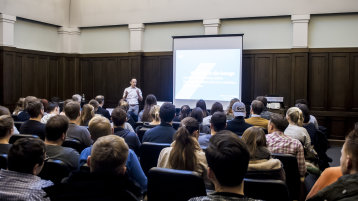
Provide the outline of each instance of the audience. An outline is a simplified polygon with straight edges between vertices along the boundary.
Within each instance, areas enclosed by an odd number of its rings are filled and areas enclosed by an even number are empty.
[[[202,124],[203,118],[203,110],[199,107],[197,107],[193,109],[190,116],[194,118],[198,121],[200,125],[200,130],[199,128],[200,133],[209,134],[210,134],[210,127],[206,125],[204,125]]]
[[[9,151],[12,145],[10,143],[9,145],[9,140],[13,133],[14,122],[11,116],[7,115],[1,115],[0,118],[0,154],[8,154]]]
[[[176,116],[173,121],[176,122],[180,122],[185,118],[190,116],[190,110],[191,110],[189,106],[187,105],[183,105],[180,109],[179,116]]]
[[[133,150],[130,149],[128,153],[128,157],[126,162],[127,172],[130,178],[144,191],[147,189],[147,178],[144,173],[141,167],[138,159],[136,155]],[[99,116],[95,116],[89,123],[89,130],[91,134],[91,137],[94,142],[98,139],[103,136],[111,135],[113,131],[109,122],[105,117]],[[81,167],[87,163],[87,159],[91,154],[92,146],[89,147],[84,149],[81,153],[79,162]]]
[[[134,128],[135,126],[135,122],[132,116],[128,113],[129,107],[129,106],[128,102],[123,99],[122,98],[119,102],[118,107],[119,107],[125,111],[126,111],[127,117],[127,121],[125,127],[125,128],[134,132],[133,126]]]
[[[125,142],[128,144],[129,148],[133,150],[137,154],[139,154],[139,149],[141,144],[138,137],[136,133],[129,131],[131,130],[125,129],[125,124],[127,117],[126,112],[118,107],[112,111],[112,112],[111,116],[113,124],[114,130],[114,134],[119,136],[125,139]]]
[[[237,102],[241,102],[240,101],[238,98],[235,98],[231,99],[231,100],[227,108],[226,115],[227,116],[227,120],[231,120],[234,119],[235,116],[234,115],[232,108],[233,104]]]
[[[149,124],[150,125],[155,126],[160,124],[160,118],[159,114],[160,110],[160,106],[159,105],[155,105],[151,108],[150,113],[152,120]]]
[[[52,181],[46,181],[37,176],[41,171],[46,160],[45,145],[42,140],[38,139],[30,138],[24,138],[16,141],[10,149],[8,155],[8,170],[2,169],[0,171],[0,200],[12,200],[21,201],[36,200],[40,201],[49,200],[49,198],[45,198],[46,193],[41,189],[53,185]]]
[[[39,99],[43,106],[44,110],[44,115],[48,114],[47,113],[49,103],[47,99]]]
[[[210,125],[211,134],[209,134],[201,135],[198,140],[201,147],[204,149],[208,146],[210,138],[214,135],[215,135],[219,132],[225,129],[227,124],[226,121],[226,114],[223,112],[215,112],[212,116],[211,120]]]
[[[233,116],[236,117],[227,123],[227,127],[226,129],[231,131],[240,136],[242,136],[243,132],[248,128],[252,126],[252,125],[246,123],[245,121],[246,111],[245,104],[241,102],[235,102],[232,106],[232,108]]]
[[[212,115],[216,112],[224,112],[223,109],[223,105],[221,103],[217,102],[215,102],[212,106],[210,111],[210,115],[203,118],[203,123],[201,124],[206,125],[210,125],[210,120]]]
[[[77,102],[72,101],[72,102],[67,103],[64,109],[65,114],[69,119],[70,124],[69,125],[67,132],[66,140],[70,140],[75,139],[79,141],[84,145],[89,147],[92,143],[89,132],[86,127],[80,126],[79,127],[80,121],[80,104]]]
[[[95,116],[94,108],[93,106],[89,104],[84,104],[86,105],[83,105],[80,117],[80,126],[88,126],[89,121]]]
[[[200,147],[198,142],[199,132],[199,124],[197,120],[191,117],[185,117],[181,122],[181,126],[175,134],[175,140],[170,147],[164,148],[160,153],[157,166],[159,167],[166,168],[194,171],[198,173],[202,176],[204,180],[207,180],[207,164],[205,154]]]
[[[61,104],[60,107],[60,111],[61,109],[60,115],[64,115],[65,117],[65,114],[64,109],[67,104],[71,102],[73,102],[73,100],[72,99],[69,99],[65,100],[62,104],[62,110],[61,108]]]
[[[205,152],[205,154],[208,164],[208,177],[214,184],[215,188],[215,192],[206,196],[191,198],[190,201],[199,201],[203,200],[207,201],[216,200],[253,200],[244,196],[244,177],[247,171],[250,155],[244,142],[236,135],[230,131],[224,131],[219,135],[214,135],[211,139],[208,147]]]
[[[20,97],[18,101],[16,103],[16,107],[12,114],[16,116],[18,116],[25,108],[25,98],[21,97]]]
[[[265,119],[270,120],[270,117],[272,113],[271,112],[267,110],[267,101],[266,97],[262,96],[258,96],[257,98],[256,96],[256,100],[260,101],[264,104],[264,108],[260,115],[261,117]]]
[[[309,199],[309,201],[324,200],[358,200],[358,166],[358,130],[354,129],[346,137],[345,142],[342,148],[341,152],[340,165],[341,171],[343,175],[337,181],[317,192],[318,193]]]
[[[90,100],[88,104],[92,105],[94,109],[94,111],[96,114],[99,107],[99,103],[94,99],[93,99],[91,100]]]
[[[318,123],[316,119],[313,115],[310,115],[309,122],[314,124],[317,130],[318,128],[319,130],[319,126]],[[299,99],[295,101],[295,104],[304,104],[308,106],[308,104],[306,100],[304,99]]]
[[[201,108],[203,112],[203,118],[209,115],[209,114],[206,107],[206,102],[203,100],[201,99],[197,101],[196,106],[197,107]]]
[[[173,139],[173,137],[176,131],[172,126],[172,122],[175,116],[175,107],[173,104],[169,103],[164,103],[160,108],[159,114],[161,121],[160,125],[157,126],[146,131],[143,137],[142,141],[145,142],[166,143],[172,143]]]
[[[8,108],[4,107],[5,106],[0,106],[0,116],[5,115],[11,116],[11,114]],[[16,129],[15,125],[13,125],[13,134],[19,134],[19,132],[17,128]]]
[[[298,168],[300,173],[301,177],[305,176],[306,170],[304,154],[304,150],[302,144],[297,140],[285,135],[284,132],[288,125],[286,118],[279,114],[272,114],[268,125],[268,135],[266,135],[267,145],[268,149],[272,152],[270,153],[291,154],[297,157]]]
[[[82,98],[82,96],[78,94],[74,94],[72,97],[72,101],[77,102],[80,104],[81,104]]]
[[[51,102],[50,102],[47,107],[47,114],[44,115],[41,120],[41,123],[46,124],[49,119],[54,116],[59,114],[59,107],[57,103]]]
[[[30,118],[30,116],[28,112],[27,111],[28,104],[31,102],[38,101],[38,99],[36,97],[32,96],[27,96],[25,99],[24,103],[25,109],[24,108],[23,112],[19,113],[17,117],[17,121],[23,122],[29,120]]]
[[[95,98],[95,99],[99,104],[99,106],[96,112],[96,114],[99,114],[105,117],[109,120],[110,120],[110,115],[109,111],[104,108],[103,109],[104,101],[104,96],[102,95],[97,95]]]
[[[21,125],[20,129],[20,133],[23,134],[27,134],[38,135],[43,141],[45,138],[45,124],[41,123],[41,120],[43,116],[44,110],[42,103],[38,100],[37,101],[29,102],[26,109],[30,117],[30,119],[26,121]]]
[[[150,112],[151,108],[155,105],[157,105],[157,101],[156,97],[152,94],[150,94],[146,96],[144,108],[140,113],[139,111],[138,120],[140,122],[151,122],[152,120],[152,116],[151,118]]]
[[[258,126],[263,128],[267,130],[268,128],[267,129],[268,124],[268,120],[261,117],[260,115],[264,109],[264,105],[261,101],[255,100],[253,100],[251,104],[251,109],[250,111],[251,117],[247,119],[245,119],[245,122],[254,126]]]
[[[46,125],[46,135],[45,139],[46,149],[47,156],[52,159],[59,160],[63,162],[70,170],[78,170],[79,153],[73,149],[68,147],[61,147],[62,143],[66,140],[66,133],[69,126],[69,121],[67,117],[62,115],[55,115],[49,119]]]
[[[126,162],[128,155],[129,149],[123,138],[113,135],[107,135],[97,139],[92,148],[91,155],[88,157],[87,162],[90,168],[90,172],[79,172],[71,175],[64,184],[60,184],[46,189],[52,201],[53,200],[122,200],[135,201],[139,200],[140,193],[140,189],[132,183],[125,174],[126,170]]]

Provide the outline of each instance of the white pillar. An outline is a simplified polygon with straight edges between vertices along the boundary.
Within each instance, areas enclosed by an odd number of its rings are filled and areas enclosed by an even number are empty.
[[[307,48],[308,46],[308,24],[310,19],[310,15],[308,14],[306,15],[293,15],[292,14],[291,19],[293,26],[292,46],[294,48]]]
[[[219,30],[220,24],[221,24],[220,19],[205,19],[207,20],[203,20],[203,24],[205,29],[205,35],[215,35],[219,34]]]
[[[69,27],[60,27],[58,30],[59,38],[60,36],[59,43],[59,52],[64,53],[79,53],[79,49],[80,41],[79,43],[80,37],[80,29],[76,27],[71,28]]]
[[[144,24],[129,24],[128,27],[130,31],[130,51],[133,52],[139,52],[143,51],[143,38],[144,28]]]
[[[14,46],[14,24],[16,21],[16,16],[13,16],[5,14],[0,14],[0,46]]]

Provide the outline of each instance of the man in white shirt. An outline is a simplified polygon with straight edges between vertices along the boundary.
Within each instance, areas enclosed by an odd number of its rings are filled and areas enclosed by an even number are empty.
[[[132,112],[136,115],[138,115],[139,111],[139,101],[141,101],[143,100],[142,93],[140,89],[136,87],[137,81],[135,78],[132,78],[130,82],[131,86],[125,89],[123,95],[123,99],[124,99],[128,102],[129,106],[129,108],[128,112]]]

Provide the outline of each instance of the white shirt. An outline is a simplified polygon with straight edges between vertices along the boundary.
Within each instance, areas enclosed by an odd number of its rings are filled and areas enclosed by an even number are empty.
[[[127,101],[129,105],[137,105],[139,104],[138,99],[139,97],[136,91],[138,90],[141,97],[142,97],[142,93],[140,89],[136,87],[134,88],[130,87],[132,86],[129,87],[124,90],[123,97],[125,96],[127,90],[128,94],[126,98]]]

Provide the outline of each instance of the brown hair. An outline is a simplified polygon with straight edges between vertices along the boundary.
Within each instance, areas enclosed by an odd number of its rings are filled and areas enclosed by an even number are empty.
[[[354,162],[357,166],[358,164],[358,131],[357,129],[353,129],[346,137],[345,142],[345,151],[352,156],[353,164]]]
[[[76,120],[77,118],[80,114],[80,104],[78,102],[72,101],[70,102],[69,102],[65,105],[64,110],[65,113],[67,117],[71,120]]]
[[[112,112],[111,117],[114,125],[117,126],[122,126],[127,120],[127,115],[126,111],[125,111],[119,107],[116,107]]]
[[[21,97],[20,97],[16,104],[16,107],[14,111],[14,114],[17,115],[19,114],[19,112],[23,111],[25,107],[25,98]]]
[[[125,111],[126,112],[128,112],[129,108],[129,106],[128,102],[123,99],[121,99],[118,104],[118,108],[119,107]]]
[[[238,98],[235,98],[231,99],[229,106],[228,105],[226,115],[232,115],[233,117],[233,114],[232,107],[235,102],[239,102],[240,100]]]
[[[157,104],[157,100],[155,96],[153,94],[149,94],[149,96],[148,94],[145,100],[145,103],[142,116],[141,121],[144,122],[151,122],[152,120],[152,118],[150,114],[150,111],[153,106]]]
[[[89,104],[84,104],[86,105],[83,105],[80,119],[81,119],[80,125],[82,126],[86,126],[86,122],[87,124],[95,115],[93,106]]]
[[[110,135],[112,132],[111,126],[109,120],[106,118],[100,115],[97,115],[91,119],[89,123],[88,127],[92,140],[96,141],[99,138],[103,136]]]
[[[288,125],[288,121],[287,120],[283,115],[274,113],[272,114],[271,114],[269,123],[273,124],[275,128],[276,129],[282,132],[284,132]]]
[[[93,99],[89,101],[89,104],[93,106],[95,112],[96,112],[99,106],[98,100],[97,102],[95,99]]]
[[[267,146],[266,141],[265,133],[262,128],[258,127],[251,127],[247,129],[243,132],[242,139],[246,144],[248,148],[250,154],[250,158],[253,159],[255,158],[255,154],[258,148]]]
[[[0,118],[0,138],[2,138],[6,137],[6,135],[10,132],[14,125],[14,122],[11,116],[7,115],[1,115]]]

